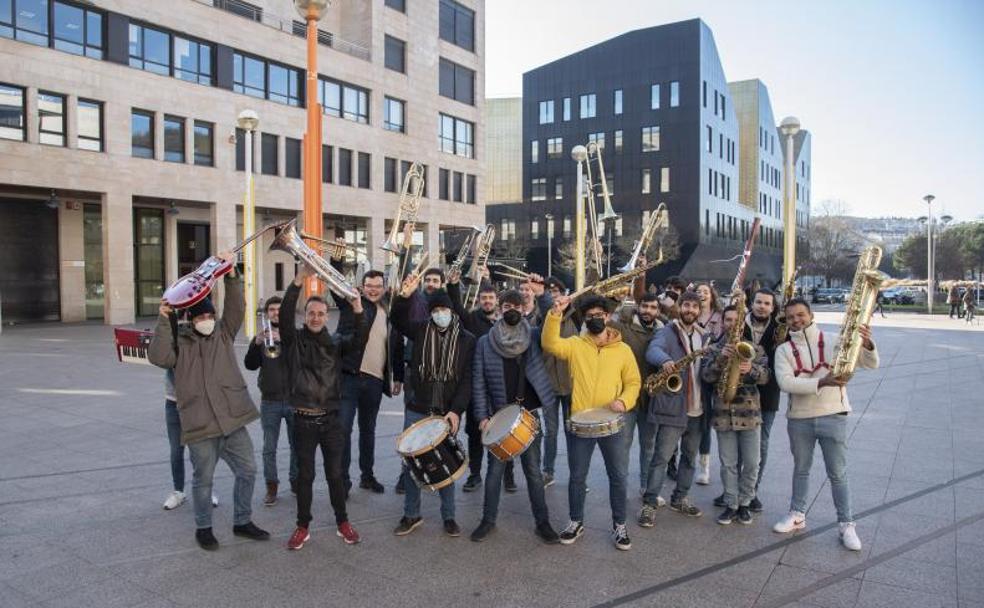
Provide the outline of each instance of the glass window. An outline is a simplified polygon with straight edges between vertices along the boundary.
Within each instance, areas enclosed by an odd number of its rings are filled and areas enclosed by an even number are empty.
[[[439,32],[440,38],[470,51],[474,50],[474,27],[475,16],[474,11],[452,0],[440,0],[439,23]]]
[[[322,183],[333,183],[334,179],[333,171],[334,169],[334,147],[322,144]]]
[[[324,113],[337,117],[341,117],[341,86],[336,83],[328,81],[321,81],[319,101],[322,105]]]
[[[102,59],[102,17],[100,13],[60,2],[55,2],[53,6],[53,44],[54,48],[74,54],[87,56]],[[4,9],[0,7],[0,22],[4,21]],[[0,5],[9,4],[11,0],[0,1]]]
[[[233,81],[233,91],[262,99],[266,97],[266,64],[261,60],[234,52]]]
[[[580,118],[584,119],[587,118],[592,118],[596,116],[596,95],[592,93],[593,94],[580,95]]]
[[[272,63],[268,65],[269,87],[269,93],[268,98],[272,101],[293,106],[299,106],[298,74],[297,70]]]
[[[614,152],[617,154],[622,152],[623,146],[623,130],[616,130],[613,134],[613,142]]]
[[[384,97],[384,121],[383,125],[384,129],[401,133],[405,132],[404,112],[405,106],[405,102],[389,97]]]
[[[562,233],[564,238],[569,238],[571,235],[571,218],[568,214],[563,217],[562,229]]]
[[[278,175],[279,171],[278,154],[278,136],[270,133],[261,133],[261,172],[265,175]]]
[[[547,139],[547,158],[555,159],[563,157],[563,138],[558,137],[556,138],[551,138]]]
[[[651,193],[651,169],[645,168],[647,169],[642,169],[642,179],[641,194],[647,194]]]
[[[319,101],[323,107],[323,113],[365,124],[369,122],[368,109],[368,91],[348,84],[322,79],[319,89]]]
[[[63,95],[43,91],[39,91],[37,99],[39,122],[39,143],[48,145],[65,146],[65,122],[64,118],[65,106],[65,99]]]
[[[596,143],[601,149],[605,148],[605,132],[599,132],[597,133],[592,133],[588,135],[588,143]]]
[[[214,166],[214,124],[202,121],[194,121],[194,164],[201,166]]]
[[[369,189],[371,186],[371,157],[370,153],[358,152],[358,188]]]
[[[339,148],[339,157],[338,161],[339,167],[338,184],[345,186],[352,186],[352,150],[343,148]]]
[[[660,171],[660,192],[665,193],[670,191],[670,171],[669,167],[662,167]]]
[[[530,224],[530,235],[531,239],[539,239],[539,222],[538,218],[532,218]]]
[[[302,156],[302,149],[301,140],[287,137],[285,137],[285,177],[300,179],[302,176],[301,164]]]
[[[705,109],[707,106],[707,82],[702,80],[702,104]],[[760,142],[761,140],[761,127],[760,129]]]
[[[474,159],[474,127],[473,123],[443,114],[439,114],[439,151],[450,153]]]
[[[533,178],[531,181],[531,201],[541,201],[546,200],[546,178]]]
[[[129,66],[163,75],[171,75],[170,44],[170,37],[168,33],[144,26],[131,23],[129,27]]]
[[[464,192],[464,174],[460,172],[453,172],[453,187],[452,189],[454,202],[463,202]]]
[[[554,122],[554,100],[539,101],[539,124],[550,124]]]
[[[570,97],[564,97],[563,100],[563,121],[571,121],[571,111],[572,101]]]
[[[343,106],[342,117],[348,120],[358,121],[359,113],[359,90],[349,87],[343,87]]]
[[[670,84],[670,107],[677,107],[680,105],[679,92],[679,81],[672,81]]]
[[[79,149],[101,152],[103,150],[102,125],[102,102],[89,100],[80,98],[77,104],[77,124],[78,140],[77,145]]]
[[[439,91],[440,95],[471,105],[474,105],[474,87],[475,71],[442,58],[439,63]]]
[[[554,185],[554,198],[557,200],[561,200],[563,197],[563,177],[559,176],[555,178]]]
[[[711,154],[713,147],[713,131],[711,126],[707,124],[706,129],[706,151]]]
[[[449,200],[449,184],[450,174],[449,170],[441,168],[439,171],[439,196],[440,200]]]
[[[397,179],[396,175],[397,169],[396,159],[385,157],[384,160],[384,192],[396,193],[397,189]]]
[[[621,115],[623,112],[623,92],[620,88],[614,91],[614,115]]]
[[[721,116],[723,120],[726,120],[727,115],[726,114],[726,98],[722,93],[721,98]]]
[[[652,84],[651,87],[651,109],[660,109],[660,84]]]
[[[405,58],[406,52],[406,43],[402,40],[385,34],[384,51],[384,66],[388,69],[402,73],[406,72]]]
[[[185,119],[177,117],[165,115],[163,120],[164,130],[164,161],[184,163],[185,159],[185,140],[184,135]]]
[[[539,162],[539,151],[538,140],[530,140],[530,153],[531,163],[535,164]]]
[[[173,43],[174,48],[175,78],[206,85],[212,85],[212,50],[210,45],[176,36]]]
[[[154,158],[154,114],[138,110],[133,110],[131,114],[131,144],[132,156],[143,158]]]
[[[477,177],[469,173],[466,177],[467,187],[467,203],[473,205],[477,204]]]
[[[660,126],[642,127],[642,151],[645,152],[660,151]]]
[[[13,37],[18,40],[41,46],[49,46],[48,36],[49,26],[48,0],[17,0],[13,3],[9,0],[0,1],[0,35],[7,37]]]

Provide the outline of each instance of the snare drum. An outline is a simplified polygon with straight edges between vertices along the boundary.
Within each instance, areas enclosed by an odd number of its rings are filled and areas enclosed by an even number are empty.
[[[497,459],[506,462],[518,457],[528,449],[536,437],[539,430],[539,422],[536,415],[517,404],[513,404],[501,409],[491,418],[482,435],[482,442]]]
[[[566,422],[566,429],[579,437],[590,438],[599,438],[620,433],[624,426],[624,416],[605,407],[582,411],[572,414]]]
[[[451,484],[464,474],[468,460],[455,436],[451,434],[449,424],[440,416],[430,416],[415,423],[402,432],[397,441],[397,450],[403,459],[418,486],[435,492]]]

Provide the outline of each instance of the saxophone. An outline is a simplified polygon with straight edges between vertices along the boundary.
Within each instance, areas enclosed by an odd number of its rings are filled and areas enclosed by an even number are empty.
[[[683,386],[682,377],[680,370],[689,365],[694,361],[705,353],[709,349],[705,347],[692,352],[675,361],[673,365],[673,371],[660,370],[647,376],[644,382],[645,389],[652,397],[664,391],[666,391],[674,394],[679,393]]]
[[[738,313],[737,320],[734,325],[728,332],[726,344],[734,347],[734,354],[727,360],[716,387],[716,393],[724,403],[731,403],[735,398],[740,381],[739,365],[743,361],[752,360],[755,355],[755,346],[750,342],[741,340],[746,312],[745,299],[744,294],[739,290],[733,294],[732,301]]]
[[[795,281],[799,271],[798,267],[794,271],[789,281],[784,287],[781,304],[782,308],[777,317],[777,327],[774,336],[774,345],[777,346],[786,340],[788,333],[788,327],[785,314],[785,306],[793,296],[795,288]]]
[[[877,246],[869,246],[861,252],[852,286],[851,295],[846,305],[844,318],[839,337],[839,348],[830,372],[832,376],[846,380],[853,376],[862,346],[859,330],[860,326],[869,323],[877,301],[877,295],[881,285],[886,278],[884,274],[877,270],[882,256],[882,249]]]

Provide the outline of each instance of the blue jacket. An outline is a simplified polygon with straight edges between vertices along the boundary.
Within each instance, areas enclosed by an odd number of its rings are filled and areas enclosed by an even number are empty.
[[[503,358],[493,350],[489,342],[489,335],[480,337],[476,346],[473,365],[472,396],[472,412],[477,422],[488,418],[507,405]],[[527,387],[535,390],[542,404],[553,404],[556,398],[544,362],[540,342],[540,328],[534,328],[531,332],[531,345],[524,355]]]
[[[663,391],[650,398],[648,415],[650,422],[673,427],[687,427],[687,410],[686,397],[687,387],[690,380],[690,366],[680,370],[683,387],[677,394]],[[680,360],[686,353],[678,338],[676,324],[672,322],[655,332],[646,352],[646,361],[653,367],[652,372],[657,372],[664,362]],[[702,347],[702,337],[698,329],[694,335],[701,338],[701,340],[695,340],[694,347],[698,349]]]

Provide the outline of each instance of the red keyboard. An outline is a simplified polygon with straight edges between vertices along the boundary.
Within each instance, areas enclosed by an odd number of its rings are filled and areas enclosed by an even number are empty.
[[[120,328],[114,328],[114,336],[118,360],[123,363],[132,363],[150,365],[147,353],[149,345],[155,333],[148,330],[143,330]]]

